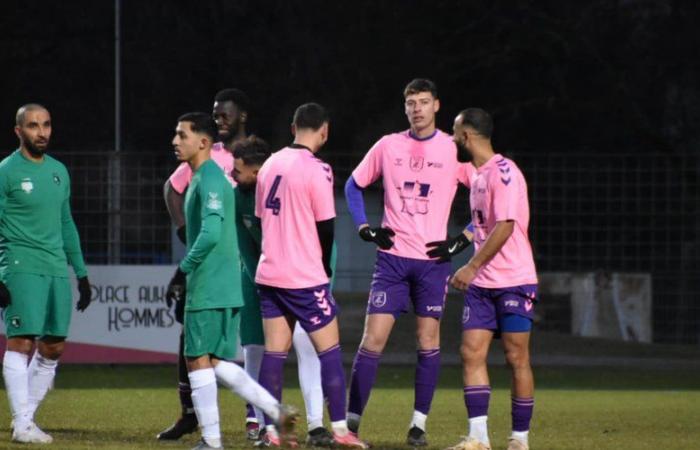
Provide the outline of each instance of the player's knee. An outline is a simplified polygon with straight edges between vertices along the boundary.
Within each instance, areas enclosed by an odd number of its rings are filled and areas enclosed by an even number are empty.
[[[20,353],[27,355],[29,355],[32,349],[33,345],[33,339],[29,338],[11,338],[7,340],[6,348],[9,351]]]
[[[484,348],[480,348],[480,347],[468,342],[463,342],[460,347],[460,352],[462,359],[463,363],[467,366],[476,366],[485,364],[488,352],[488,347]]]
[[[418,348],[426,350],[438,348],[440,340],[439,339],[439,330],[422,330],[417,333],[417,344]]]
[[[530,363],[529,356],[529,351],[525,348],[515,347],[506,349],[505,354],[506,360],[508,365],[515,369],[524,368],[529,367]]]
[[[363,336],[361,347],[372,352],[381,353],[386,345],[386,339],[382,336],[372,333],[366,332]]]

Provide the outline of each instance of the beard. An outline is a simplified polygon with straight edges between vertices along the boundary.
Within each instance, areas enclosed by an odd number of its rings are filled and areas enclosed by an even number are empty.
[[[39,157],[43,155],[46,151],[48,148],[48,141],[46,141],[46,144],[41,148],[36,145],[34,143],[27,139],[24,143],[25,148],[28,150],[31,155],[35,157]]]
[[[458,142],[454,142],[458,150],[458,161],[463,162],[472,162],[473,160],[473,156],[469,151],[467,147],[462,143]]]

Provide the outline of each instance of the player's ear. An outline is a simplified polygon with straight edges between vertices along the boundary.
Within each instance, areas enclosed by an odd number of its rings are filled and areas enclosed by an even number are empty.
[[[21,140],[20,126],[15,126],[14,129],[15,135],[16,133],[17,138]]]
[[[293,124],[291,126],[291,132],[293,136],[296,136],[296,126],[297,125]]]
[[[437,112],[439,111],[440,107],[440,101],[439,99],[435,99],[434,104],[434,111]]]
[[[241,112],[239,117],[240,121],[242,124],[246,124],[247,122],[247,112]]]

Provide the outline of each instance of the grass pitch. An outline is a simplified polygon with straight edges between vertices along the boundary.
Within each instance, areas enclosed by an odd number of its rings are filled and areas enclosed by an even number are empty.
[[[531,435],[532,450],[601,449],[700,449],[700,375],[695,370],[570,368],[537,367],[535,371],[537,382],[536,403]],[[191,435],[176,443],[159,443],[154,436],[173,421],[179,412],[174,367],[116,366],[64,366],[59,369],[55,390],[51,391],[38,413],[37,423],[55,439],[52,449],[158,449],[191,448],[199,437]],[[375,449],[405,449],[404,440],[413,407],[413,369],[405,366],[382,366],[362,424],[361,436],[372,443]],[[466,416],[461,389],[460,372],[457,367],[444,367],[428,423],[429,449],[441,449],[453,444],[466,432]],[[502,366],[491,369],[493,391],[489,421],[492,449],[504,449],[510,428],[509,374]],[[219,395],[224,442],[227,449],[242,449],[251,447],[244,439],[243,423],[244,403],[228,391],[220,390]],[[29,448],[25,445],[10,444],[9,424],[10,419],[6,396],[3,391],[0,400],[0,448]],[[295,371],[290,367],[286,374],[285,401],[302,407]],[[303,423],[300,427],[300,438],[306,430]]]

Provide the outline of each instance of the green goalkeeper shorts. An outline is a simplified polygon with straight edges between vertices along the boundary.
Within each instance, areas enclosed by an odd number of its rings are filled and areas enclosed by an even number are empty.
[[[264,335],[262,323],[262,316],[260,308],[260,303],[256,287],[250,276],[245,269],[241,271],[244,306],[241,309],[241,314],[240,337],[242,346],[253,345],[264,345]]]
[[[11,273],[6,275],[5,283],[10,293],[11,303],[3,312],[3,316],[6,327],[6,334],[8,338],[19,336],[38,336],[67,337],[72,313],[72,292],[69,279],[65,278],[27,273]]]
[[[188,358],[196,358],[207,355],[224,360],[232,360],[236,358],[240,320],[239,308],[217,308],[192,311],[185,311],[184,329],[185,339],[184,355]]]

